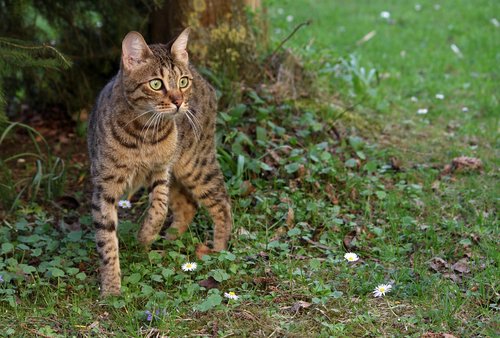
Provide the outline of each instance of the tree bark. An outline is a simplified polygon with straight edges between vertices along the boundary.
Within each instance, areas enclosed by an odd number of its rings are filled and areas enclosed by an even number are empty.
[[[164,5],[152,14],[150,29],[150,34],[151,42],[156,43],[166,43],[174,38],[185,28],[189,26],[194,30],[199,29],[205,30],[217,27],[223,22],[230,20],[240,20],[239,24],[247,26],[244,13],[245,5],[254,10],[261,7],[260,0],[165,0]],[[201,35],[195,33],[195,37]]]

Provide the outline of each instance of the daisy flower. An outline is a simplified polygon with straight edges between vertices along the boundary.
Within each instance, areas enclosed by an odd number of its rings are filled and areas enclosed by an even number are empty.
[[[229,299],[236,300],[240,297],[234,293],[236,292],[231,291],[229,292],[224,293],[224,297],[228,298]]]
[[[345,259],[350,262],[354,262],[358,260],[359,260],[359,258],[357,254],[355,253],[346,253],[344,256]]]
[[[390,12],[386,11],[382,11],[380,14],[380,17],[384,19],[389,19],[390,17]]]
[[[436,99],[443,100],[445,98],[444,94],[439,93],[435,95]]]
[[[385,296],[385,294],[390,292],[392,288],[392,285],[388,284],[381,284],[377,286],[373,292],[375,298],[376,297],[380,297]]]
[[[196,270],[197,266],[197,263],[193,262],[188,262],[184,264],[183,263],[182,267],[181,267],[183,271],[192,271]]]
[[[426,108],[421,108],[417,110],[417,114],[423,115],[428,113],[428,109]]]
[[[462,112],[468,112],[469,110],[469,108],[467,107],[462,107]]]
[[[125,209],[130,209],[131,207],[131,202],[128,200],[121,200],[118,202],[118,206]]]

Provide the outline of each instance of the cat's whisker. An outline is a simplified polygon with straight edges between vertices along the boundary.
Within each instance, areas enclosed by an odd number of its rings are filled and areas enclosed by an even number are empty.
[[[152,115],[153,116],[149,118],[147,122],[144,126],[142,130],[144,130],[144,129],[147,125],[146,131],[145,129],[144,136],[142,137],[143,139],[143,143],[147,136],[149,129],[152,125],[152,124],[157,116],[158,113],[156,112]],[[142,135],[142,131],[141,132],[141,137]]]
[[[187,117],[189,122],[193,129],[194,134],[198,141],[200,140],[201,133],[201,129],[199,120],[190,110],[186,110],[186,117]]]
[[[131,123],[142,116],[148,113],[155,111],[154,109],[150,110],[149,110],[142,113],[136,117],[134,118],[124,125],[124,127],[128,126]]]
[[[187,118],[189,123],[191,126],[195,136],[197,140],[198,142],[200,138],[199,135],[197,128],[196,128],[194,123],[190,116],[190,114],[186,112],[186,118]]]

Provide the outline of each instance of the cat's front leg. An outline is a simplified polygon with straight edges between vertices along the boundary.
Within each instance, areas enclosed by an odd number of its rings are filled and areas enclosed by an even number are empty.
[[[121,273],[120,269],[118,241],[116,232],[117,228],[117,215],[116,202],[121,192],[102,184],[95,184],[92,199],[92,210],[93,222],[95,229],[95,237],[97,249],[100,259],[101,296],[120,294],[121,284]]]
[[[149,179],[149,188],[150,194],[149,196],[150,204],[146,218],[142,225],[137,237],[140,243],[148,247],[156,238],[162,227],[166,217],[168,209],[169,187],[171,171],[170,167],[152,172]]]

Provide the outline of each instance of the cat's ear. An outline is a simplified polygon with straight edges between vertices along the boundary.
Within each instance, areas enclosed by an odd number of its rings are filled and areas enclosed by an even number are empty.
[[[190,31],[190,28],[188,27],[181,33],[173,43],[171,49],[171,53],[174,59],[182,63],[187,64],[188,62],[187,44]]]
[[[137,32],[133,31],[127,34],[124,39],[122,43],[122,62],[125,69],[130,70],[145,62],[148,57],[152,56],[152,53],[141,34]]]

